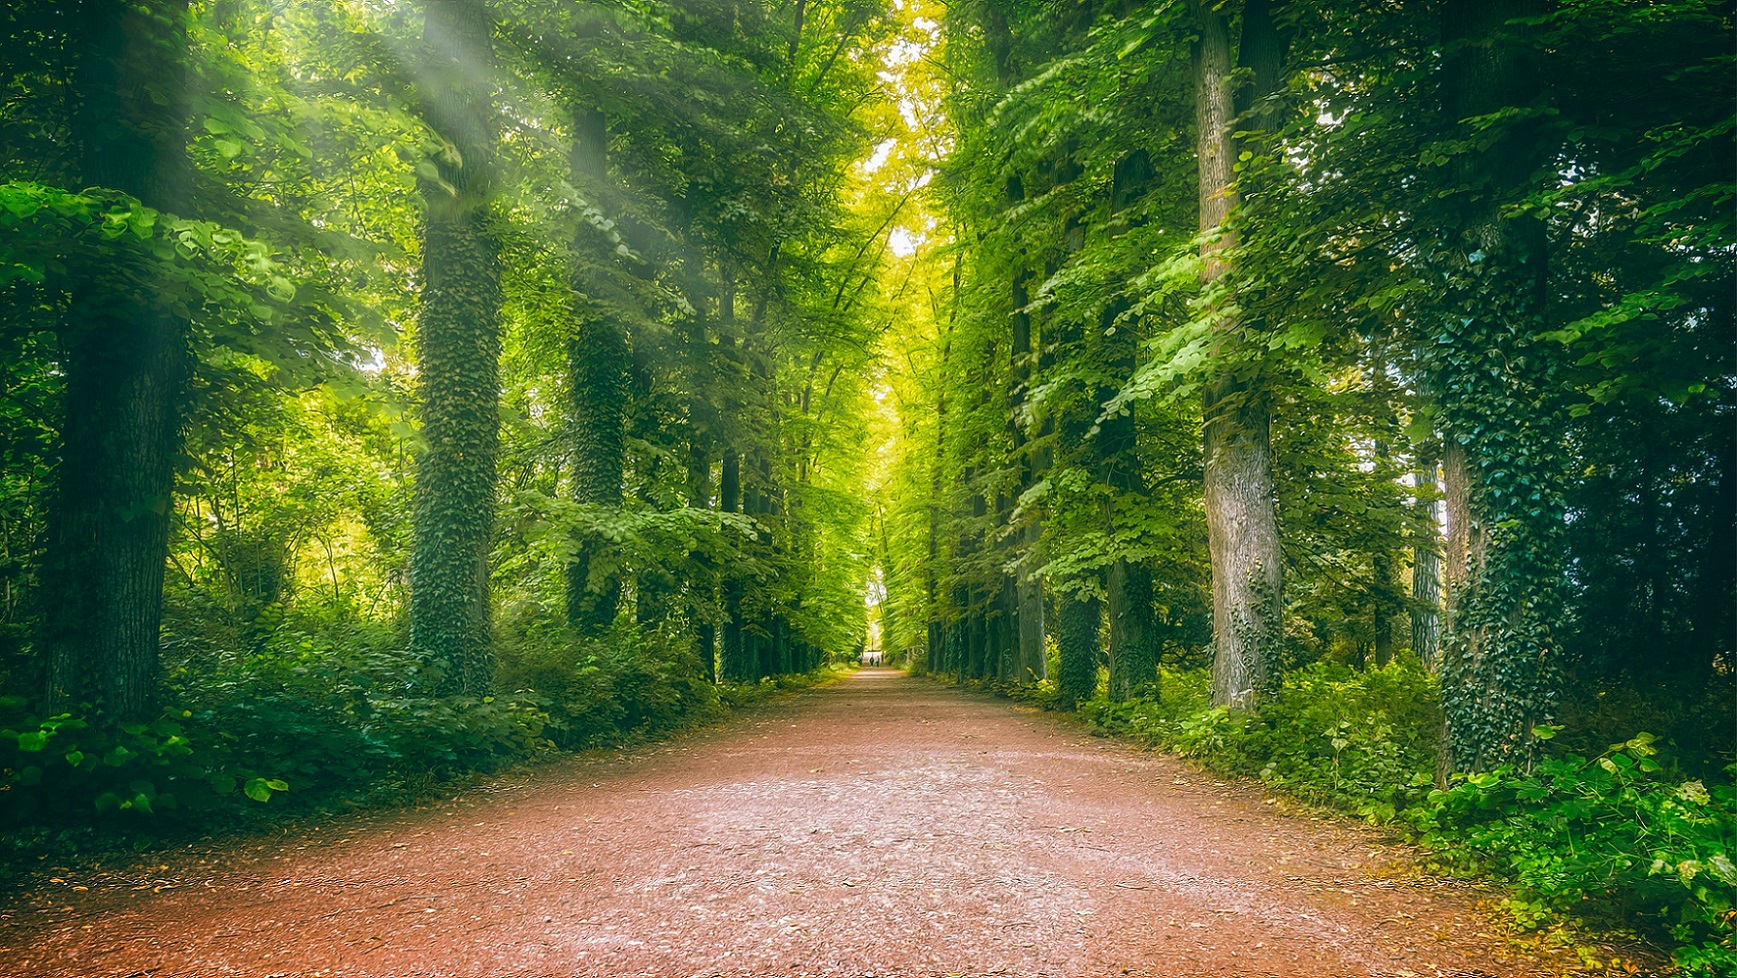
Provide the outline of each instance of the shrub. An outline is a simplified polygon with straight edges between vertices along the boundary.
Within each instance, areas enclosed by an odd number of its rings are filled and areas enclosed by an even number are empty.
[[[29,713],[22,698],[0,699],[0,817],[0,825],[83,823],[98,819],[207,809],[242,796],[263,802],[289,786],[280,779],[240,766],[222,750],[197,749],[185,725],[186,715],[161,717],[151,723],[129,723],[114,727],[97,727],[70,712],[46,717]]]
[[[1119,705],[1096,700],[1084,709],[1089,723],[1104,732],[1131,737],[1203,760],[1224,773],[1260,778],[1312,802],[1342,808],[1377,821],[1391,820],[1399,810],[1424,798],[1434,769],[1434,742],[1440,728],[1439,698],[1432,678],[1414,665],[1398,662],[1381,669],[1362,671],[1341,664],[1317,663],[1288,675],[1283,688],[1255,711],[1239,715],[1210,705],[1207,672],[1165,673],[1162,700],[1133,700]]]
[[[1492,870],[1514,881],[1519,893],[1508,904],[1522,922],[1535,922],[1552,912],[1569,911],[1666,937],[1678,947],[1677,961],[1684,974],[1737,974],[1737,867],[1732,858],[1737,836],[1737,764],[1727,769],[1723,783],[1681,779],[1657,761],[1653,736],[1643,733],[1590,759],[1575,754],[1541,761],[1531,773],[1508,768],[1461,778],[1407,815],[1425,841],[1478,868]]]
[[[1093,729],[1191,756],[1222,773],[1259,778],[1298,797],[1383,822],[1397,820],[1454,867],[1499,876],[1515,886],[1508,907],[1522,925],[1537,925],[1560,913],[1640,930],[1675,947],[1676,966],[1687,976],[1737,975],[1737,764],[1717,778],[1694,778],[1659,761],[1653,735],[1642,733],[1591,758],[1569,753],[1542,761],[1531,771],[1508,769],[1456,778],[1445,791],[1431,788],[1441,721],[1435,681],[1413,665],[1397,663],[1368,672],[1321,663],[1288,675],[1283,689],[1249,713],[1235,714],[1210,706],[1206,671],[1164,675],[1164,699],[1087,703],[1081,710]],[[1552,739],[1560,727],[1540,727],[1539,736]]]

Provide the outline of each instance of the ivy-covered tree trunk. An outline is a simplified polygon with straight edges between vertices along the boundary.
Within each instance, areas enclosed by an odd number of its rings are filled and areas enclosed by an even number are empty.
[[[574,282],[579,307],[575,331],[568,348],[570,396],[569,417],[573,456],[573,494],[575,501],[608,510],[621,509],[625,453],[625,425],[629,388],[630,353],[625,335],[611,313],[588,302],[583,283]],[[567,572],[567,618],[580,634],[596,637],[608,629],[616,617],[622,590],[621,575],[607,551],[609,542],[599,535],[581,535]],[[573,109],[574,135],[570,163],[575,184],[601,189],[608,179],[607,130],[604,114],[590,106]]]
[[[1109,624],[1109,697],[1118,703],[1136,695],[1155,695],[1158,690],[1157,626],[1153,610],[1153,578],[1146,565],[1119,554],[1106,573],[1106,612]],[[1123,511],[1130,502],[1144,494],[1133,404],[1101,422],[1096,439],[1100,479],[1111,490],[1105,504],[1105,529],[1111,540],[1130,531]],[[1127,308],[1124,301],[1109,305],[1092,335],[1095,357],[1118,383],[1134,376],[1140,345],[1131,324],[1117,321]],[[1144,193],[1153,175],[1148,156],[1141,150],[1118,161],[1113,170],[1110,203],[1111,215],[1120,214]],[[1101,405],[1109,402],[1116,390],[1102,387],[1094,400]]]
[[[1542,0],[1503,0],[1497,3],[1449,2],[1442,13],[1446,58],[1442,94],[1446,116],[1470,130],[1478,119],[1509,111],[1511,118],[1482,133],[1477,150],[1462,150],[1454,160],[1448,237],[1438,258],[1448,281],[1439,333],[1427,347],[1433,386],[1439,392],[1451,515],[1460,515],[1448,553],[1464,566],[1450,567],[1450,632],[1443,641],[1441,667],[1449,770],[1478,771],[1530,759],[1537,745],[1532,729],[1551,718],[1555,693],[1552,619],[1560,613],[1565,510],[1558,344],[1545,339],[1548,254],[1545,227],[1535,218],[1509,209],[1528,194],[1544,160],[1536,120],[1544,87],[1528,20],[1544,12]]]
[[[1213,586],[1215,652],[1212,673],[1212,703],[1234,709],[1248,708],[1274,678],[1274,663],[1282,636],[1282,561],[1271,454],[1269,401],[1259,381],[1225,366],[1208,382],[1204,400],[1204,490]],[[1240,199],[1234,184],[1238,147],[1233,135],[1235,117],[1228,27],[1223,13],[1201,0],[1191,3],[1199,34],[1193,53],[1199,182],[1199,227],[1207,236],[1202,245],[1202,284],[1215,290],[1230,270],[1222,254],[1237,242],[1225,223]],[[1233,356],[1238,330],[1234,302],[1221,295],[1216,313],[1217,348],[1220,356]],[[1255,22],[1245,23],[1245,44]]]
[[[1059,704],[1070,710],[1096,693],[1101,609],[1098,597],[1089,594],[1061,593],[1056,598],[1058,664],[1056,677]]]
[[[493,542],[498,424],[501,283],[500,254],[492,205],[495,123],[488,79],[492,70],[491,21],[483,0],[426,0],[424,43],[429,59],[422,80],[424,117],[450,148],[431,159],[434,170],[420,182],[426,209],[423,232],[421,315],[416,332],[424,447],[418,458],[413,514],[414,536],[410,569],[410,645],[415,655],[438,668],[438,692],[479,694],[491,687],[493,670],[488,561]]]
[[[46,696],[50,712],[88,702],[108,722],[144,720],[153,710],[159,677],[160,625],[175,460],[181,441],[180,407],[189,363],[187,320],[124,274],[125,255],[109,266],[73,269],[73,295],[60,332],[64,389],[61,453],[49,523],[43,644],[46,654]],[[188,86],[185,0],[94,0],[81,7],[74,86],[78,99],[72,135],[79,145],[78,172],[83,184],[121,191],[166,214],[186,213],[191,170],[187,158]]]

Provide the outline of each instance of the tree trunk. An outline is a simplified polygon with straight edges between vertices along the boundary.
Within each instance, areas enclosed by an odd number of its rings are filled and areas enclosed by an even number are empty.
[[[625,462],[625,421],[629,389],[630,354],[623,330],[605,310],[589,307],[586,283],[574,277],[577,326],[568,347],[569,413],[573,458],[573,497],[576,502],[609,509],[620,509]],[[592,564],[607,560],[608,541],[598,535],[581,535],[567,573],[567,621],[581,634],[595,638],[611,627],[619,608],[623,580],[615,568],[595,569]],[[569,163],[574,183],[600,196],[607,181],[607,127],[604,115],[590,106],[573,109],[574,136]]]
[[[1153,696],[1158,691],[1156,629],[1152,611],[1153,584],[1151,572],[1143,565],[1123,558],[1110,565],[1106,581],[1110,653],[1109,697],[1114,701],[1120,702],[1135,696]]]
[[[689,559],[695,567],[694,579],[689,584],[692,595],[690,612],[695,628],[694,652],[700,676],[715,684],[718,679],[715,625],[706,617],[717,602],[715,572],[709,558],[701,552],[689,552]],[[711,504],[711,461],[708,439],[704,430],[690,424],[687,477],[688,506],[696,510],[710,509]]]
[[[419,658],[437,666],[436,692],[479,694],[491,687],[493,669],[488,561],[493,542],[498,426],[501,285],[500,254],[492,210],[495,123],[488,79],[493,65],[489,15],[484,0],[427,0],[424,39],[429,58],[424,85],[424,115],[451,148],[431,159],[438,178],[420,180],[427,213],[423,230],[422,313],[416,334],[425,449],[418,456],[413,515],[414,537],[410,568],[410,646]]]
[[[1009,422],[1021,494],[1032,487],[1040,475],[1038,461],[1030,447],[1021,415],[1030,388],[1033,350],[1033,324],[1031,314],[1024,309],[1029,303],[1030,271],[1022,269],[1013,274],[1010,287],[1011,319],[1009,402]],[[1048,678],[1042,580],[1034,570],[1019,571],[1014,579],[1014,613],[1017,631],[1010,679],[1018,684],[1032,684]],[[1025,516],[1025,524],[1018,534],[1009,534],[1009,546],[1021,547],[1024,566],[1034,566],[1043,535],[1042,508],[1034,506]],[[1004,195],[1009,206],[1025,199],[1024,185],[1018,176],[1009,176]]]
[[[1066,709],[1073,709],[1080,703],[1091,698],[1096,693],[1101,603],[1096,597],[1062,593],[1057,599],[1057,642],[1059,655],[1057,680],[1059,705]]]
[[[1119,703],[1135,695],[1155,696],[1158,692],[1156,623],[1152,608],[1153,582],[1149,568],[1123,554],[1112,563],[1106,576],[1106,611],[1109,621],[1109,698]],[[1096,439],[1101,480],[1112,491],[1105,503],[1105,530],[1112,540],[1126,531],[1123,509],[1128,501],[1144,495],[1133,404],[1101,421]],[[1098,358],[1118,385],[1133,377],[1137,364],[1139,349],[1138,336],[1128,324],[1117,322],[1128,306],[1120,299],[1106,308],[1092,336]],[[1110,198],[1110,214],[1118,215],[1142,195],[1154,174],[1145,152],[1136,152],[1118,161],[1113,170]],[[1117,392],[1109,386],[1097,391],[1096,403],[1106,405]]]
[[[1426,671],[1436,672],[1440,634],[1440,610],[1442,585],[1441,544],[1437,518],[1438,466],[1434,459],[1419,457],[1416,468],[1418,520],[1418,535],[1413,546],[1413,568],[1411,622],[1412,647]]]
[[[89,704],[108,722],[147,720],[154,708],[159,675],[161,609],[175,461],[181,441],[180,403],[189,363],[186,319],[147,297],[110,267],[73,269],[73,296],[60,334],[65,385],[62,440],[44,572],[46,603],[43,627],[49,711]],[[189,83],[186,67],[185,0],[132,3],[96,0],[83,6],[73,87],[79,98],[72,136],[80,143],[79,175],[87,185],[120,190],[167,214],[185,215],[191,173],[186,154]]]
[[[1204,491],[1213,582],[1215,651],[1212,680],[1212,703],[1234,709],[1248,708],[1276,677],[1275,661],[1282,636],[1282,561],[1271,460],[1269,399],[1258,381],[1246,380],[1227,366],[1208,382],[1204,400]],[[1223,15],[1201,0],[1191,4],[1200,34],[1193,52],[1199,181],[1199,226],[1209,237],[1202,245],[1202,282],[1211,291],[1229,271],[1222,252],[1235,246],[1235,235],[1224,223],[1240,200],[1233,182],[1238,147],[1232,135],[1235,117],[1228,29]],[[1236,344],[1235,302],[1220,298],[1216,326],[1219,355],[1229,355]],[[1244,32],[1256,32],[1259,25],[1250,17]]]
[[[744,633],[745,621],[743,606],[744,588],[740,575],[727,571],[723,583],[725,621],[719,666],[721,678],[728,681],[739,682],[752,681],[752,668],[749,662]],[[727,450],[723,458],[720,477],[719,512],[732,513],[738,512],[740,497],[740,454]]]
[[[1398,568],[1394,553],[1386,549],[1381,549],[1371,555],[1371,602],[1374,667],[1383,669],[1393,660],[1394,620],[1400,604]],[[1391,458],[1385,438],[1377,437],[1374,443],[1374,453],[1379,465]],[[1376,367],[1377,372],[1384,370],[1378,360]]]
[[[1565,510],[1558,344],[1536,338],[1546,328],[1547,244],[1544,226],[1535,218],[1506,210],[1528,193],[1545,154],[1534,122],[1523,116],[1496,133],[1494,142],[1454,159],[1454,194],[1447,202],[1453,235],[1439,256],[1448,288],[1441,307],[1451,310],[1428,354],[1441,407],[1450,504],[1463,510],[1449,547],[1457,586],[1450,588],[1451,630],[1441,650],[1443,702],[1447,725],[1447,766],[1456,771],[1483,771],[1508,762],[1528,763],[1537,750],[1532,730],[1552,716],[1555,661],[1551,618],[1559,613]],[[1455,1],[1443,7],[1444,66],[1443,101],[1448,118],[1460,122],[1511,108],[1533,108],[1546,88],[1529,26],[1512,22],[1542,13],[1541,0]]]

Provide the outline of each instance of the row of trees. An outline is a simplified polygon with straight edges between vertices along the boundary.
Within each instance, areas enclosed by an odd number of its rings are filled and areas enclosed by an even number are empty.
[[[871,335],[885,317],[870,286],[889,230],[880,197],[850,168],[889,109],[877,89],[875,52],[898,28],[878,2],[538,3],[454,0],[378,6],[329,1],[92,0],[9,4],[0,18],[0,152],[5,152],[0,251],[5,412],[5,686],[44,705],[130,722],[159,709],[164,678],[191,684],[219,658],[260,652],[291,617],[344,632],[367,623],[398,635],[407,682],[429,695],[481,696],[497,686],[496,643],[666,643],[692,677],[746,680],[807,669],[861,641],[864,504],[855,490]]]
[[[1708,2],[1363,3],[1358,0],[1046,4],[981,0],[937,9],[930,70],[913,72],[916,97],[948,121],[953,146],[937,163],[932,240],[912,259],[940,298],[902,337],[911,352],[888,373],[897,406],[887,472],[890,646],[910,650],[935,671],[1026,684],[1052,677],[1065,703],[1094,696],[1104,663],[1113,700],[1155,690],[1157,662],[1189,666],[1208,650],[1214,703],[1244,709],[1278,686],[1287,668],[1324,657],[1381,665],[1407,648],[1441,678],[1446,719],[1444,770],[1479,770],[1530,756],[1564,696],[1668,678],[1691,690],[1732,677],[1737,373],[1734,368],[1731,5]],[[1058,674],[1045,676],[1045,635],[1053,638]]]

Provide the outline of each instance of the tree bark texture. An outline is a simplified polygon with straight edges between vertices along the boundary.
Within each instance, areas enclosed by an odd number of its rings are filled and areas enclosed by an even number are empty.
[[[1091,698],[1096,693],[1101,605],[1096,596],[1063,593],[1057,596],[1058,695],[1062,706],[1070,709]]]
[[[1250,707],[1275,676],[1274,662],[1282,635],[1282,564],[1270,443],[1270,411],[1265,391],[1226,368],[1208,382],[1204,400],[1204,489],[1213,584],[1215,649],[1212,682],[1213,704],[1237,709]],[[1199,33],[1193,53],[1199,182],[1199,227],[1211,237],[1202,244],[1202,281],[1211,290],[1230,272],[1222,254],[1235,245],[1235,235],[1224,224],[1239,201],[1234,171],[1238,150],[1233,134],[1235,115],[1231,76],[1231,48],[1225,16],[1204,2],[1191,3]],[[1227,304],[1218,311],[1219,351],[1229,351],[1234,344],[1237,325]]]
[[[625,457],[625,429],[631,361],[626,335],[609,311],[591,304],[585,283],[576,276],[573,283],[578,321],[567,352],[570,390],[569,418],[573,457],[573,496],[575,501],[612,511],[621,508]],[[607,631],[617,615],[622,591],[622,577],[608,552],[611,543],[600,535],[581,535],[567,573],[567,614],[569,623],[583,635],[595,637]],[[608,132],[604,115],[591,106],[573,109],[574,135],[569,166],[575,183],[599,193],[608,180]]]
[[[1420,458],[1416,467],[1418,522],[1418,535],[1413,548],[1412,603],[1410,618],[1412,647],[1426,671],[1436,672],[1440,637],[1440,612],[1442,584],[1441,540],[1437,521],[1438,463],[1432,458]]]
[[[482,0],[426,0],[424,40],[428,61],[423,77],[423,112],[429,124],[449,146],[432,160],[439,179],[421,179],[426,211],[423,233],[421,315],[416,333],[424,445],[418,458],[413,510],[414,536],[410,568],[410,646],[418,657],[438,667],[437,692],[479,694],[489,690],[493,674],[489,572],[494,526],[498,423],[501,288],[500,251],[492,210],[495,119],[487,80],[493,68],[490,16]]]
[[[60,336],[65,383],[62,439],[44,575],[48,600],[43,627],[49,711],[89,704],[107,722],[146,720],[153,711],[159,675],[161,609],[176,456],[181,442],[180,404],[189,363],[186,320],[148,298],[152,291],[129,279],[124,255],[109,266],[73,269],[72,299]],[[98,0],[83,5],[74,85],[80,103],[73,119],[80,176],[88,186],[119,190],[167,214],[184,215],[189,203],[186,0],[133,3]]]
[[[1505,763],[1528,763],[1538,748],[1532,730],[1553,715],[1555,658],[1551,622],[1560,606],[1565,505],[1558,345],[1537,338],[1545,330],[1548,251],[1544,227],[1537,219],[1505,209],[1528,194],[1545,156],[1535,123],[1522,116],[1498,130],[1493,142],[1455,158],[1449,226],[1456,229],[1438,255],[1446,272],[1445,320],[1429,352],[1445,438],[1449,507],[1461,509],[1460,529],[1450,530],[1450,632],[1442,643],[1441,668],[1449,769],[1481,772]],[[1542,0],[1453,1],[1443,7],[1443,105],[1448,118],[1460,123],[1510,108],[1535,109],[1545,88],[1531,28],[1515,21],[1543,13]]]

